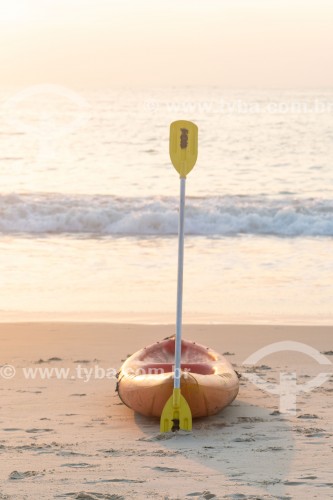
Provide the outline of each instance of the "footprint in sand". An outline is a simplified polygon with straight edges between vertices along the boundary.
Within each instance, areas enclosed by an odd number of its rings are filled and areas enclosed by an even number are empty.
[[[36,391],[22,390],[18,390],[15,392],[20,393],[25,393],[36,394],[40,394],[43,392],[41,391]]]
[[[217,429],[221,429],[225,427],[229,427],[229,425],[227,423],[223,422],[215,422],[217,423],[213,423],[208,426],[209,429],[213,428]]]
[[[85,463],[64,463],[66,464],[61,464],[61,467],[78,468],[92,468],[97,467],[96,465]]]
[[[327,436],[327,432],[324,429],[320,428],[311,427],[309,428],[297,428],[295,429],[298,434],[303,434],[307,437],[323,437]]]
[[[55,454],[58,456],[64,456],[62,457],[71,456],[88,456],[83,454],[72,451],[64,450],[59,452]]]
[[[54,430],[50,428],[30,428],[32,429],[28,429],[24,432],[31,433],[36,433],[51,432]]]
[[[172,439],[176,437],[179,439],[179,437],[189,437],[190,435],[191,434],[185,431],[179,431],[176,433],[163,433],[150,437],[143,437],[138,439],[138,441],[151,442],[168,440]]]
[[[247,495],[240,493],[234,493],[236,494],[232,494],[223,496],[224,499],[237,500],[260,500],[264,498],[273,498],[271,497],[259,497],[256,495]],[[291,497],[279,497],[279,498],[287,500],[291,500]]]
[[[255,440],[254,438],[249,436],[250,437],[238,437],[231,440],[234,442],[254,442]]]
[[[299,419],[318,419],[319,417],[315,414],[303,414],[296,417]]]
[[[20,471],[12,471],[9,476],[9,480],[22,480],[31,477],[39,476],[44,474],[44,472],[30,471],[18,472]]]
[[[79,492],[71,492],[64,495],[57,495],[57,497],[69,497],[73,499],[80,500],[125,500],[125,497],[115,494],[106,494],[95,492],[88,492],[83,491]]]
[[[216,498],[216,495],[212,493],[209,491],[206,491],[202,492],[195,492],[187,494],[186,497],[195,497],[199,499],[210,500],[208,499]]]
[[[162,472],[176,472],[178,473],[182,471],[178,470],[180,469],[167,467],[159,466],[155,466],[157,467],[153,467],[150,469]]]
[[[35,364],[41,364],[43,363],[63,361],[61,358],[57,357],[52,357],[46,360],[43,360],[41,357],[37,362],[36,360]]]
[[[243,422],[249,423],[247,422],[254,423],[260,422],[264,422],[268,421],[261,417],[257,417],[256,416],[252,417],[238,417],[238,422],[241,423],[245,423]]]
[[[145,480],[135,480],[123,478],[116,478],[112,479],[105,479],[89,481],[86,481],[87,484],[93,484],[95,485],[101,483],[145,483]]]

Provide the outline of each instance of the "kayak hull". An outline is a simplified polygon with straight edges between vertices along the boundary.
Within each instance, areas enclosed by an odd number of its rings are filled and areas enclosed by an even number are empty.
[[[173,367],[175,339],[172,337],[142,349],[129,357],[122,366],[118,375],[118,393],[121,400],[129,407],[142,415],[160,417],[166,403],[173,391],[174,375]],[[238,377],[231,364],[221,355],[211,349],[196,343],[182,340],[181,393],[189,404],[193,418],[214,415],[232,402],[238,394],[239,386]]]

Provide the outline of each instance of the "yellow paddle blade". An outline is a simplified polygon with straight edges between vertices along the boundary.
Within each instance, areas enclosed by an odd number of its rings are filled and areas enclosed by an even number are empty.
[[[173,389],[173,395],[169,398],[164,407],[162,413],[160,421],[160,432],[166,432],[180,430],[192,431],[192,416],[190,408],[185,398],[180,394],[180,389],[176,388],[177,389]]]
[[[173,165],[182,178],[185,178],[188,173],[192,170],[196,162],[198,153],[198,128],[193,122],[182,120],[171,123],[170,128],[170,141],[169,145],[170,157]]]

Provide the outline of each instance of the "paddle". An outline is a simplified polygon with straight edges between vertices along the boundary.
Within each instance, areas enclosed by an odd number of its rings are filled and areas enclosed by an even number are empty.
[[[170,157],[174,167],[180,175],[180,199],[179,222],[178,259],[177,302],[177,315],[176,328],[175,351],[174,384],[173,393],[166,403],[163,409],[160,421],[160,431],[163,432],[175,431],[180,429],[190,431],[192,428],[192,417],[190,408],[186,400],[182,395],[180,386],[181,372],[181,345],[182,323],[183,269],[184,239],[185,186],[186,180],[186,176],[193,168],[196,162],[198,149],[198,128],[194,123],[187,121],[182,120],[171,123],[170,129]]]

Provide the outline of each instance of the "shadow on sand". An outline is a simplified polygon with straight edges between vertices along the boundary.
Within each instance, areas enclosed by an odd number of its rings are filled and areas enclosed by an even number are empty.
[[[258,490],[262,492],[262,498],[291,498],[285,491],[289,484],[287,480],[294,451],[293,433],[291,423],[281,417],[277,410],[273,411],[258,406],[254,406],[237,399],[234,403],[215,416],[193,420],[193,429],[191,433],[181,431],[177,433],[159,433],[159,423],[158,419],[135,415],[135,422],[146,436],[139,439],[146,442],[156,442],[167,451],[175,451],[188,459],[190,468],[193,461],[202,466],[206,472],[206,477],[210,475],[220,475],[221,491],[216,493],[220,496],[227,483],[234,486],[233,491],[237,492],[237,486],[246,486],[250,496],[246,495],[246,498],[258,498]],[[222,498],[244,498],[242,494],[226,495]]]

